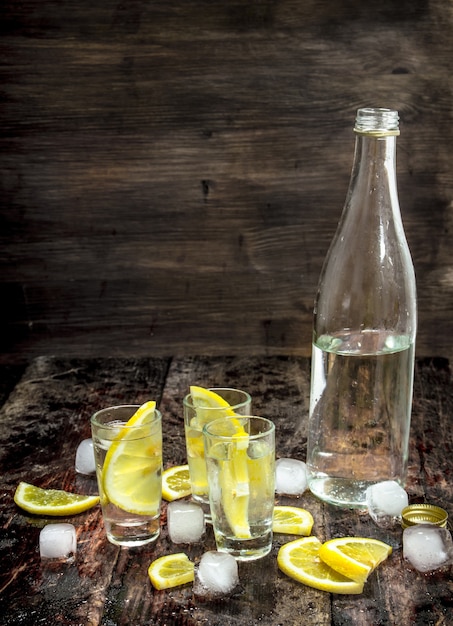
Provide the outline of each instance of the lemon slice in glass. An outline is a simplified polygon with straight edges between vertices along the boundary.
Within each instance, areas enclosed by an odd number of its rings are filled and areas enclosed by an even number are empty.
[[[249,438],[243,427],[241,422],[229,419],[226,423],[215,423],[215,436],[226,437],[226,441],[218,441],[209,449],[209,457],[214,459],[219,468],[219,483],[220,489],[219,496],[221,500],[223,511],[234,537],[247,539],[251,537],[248,516],[250,489],[248,458],[247,450]]]
[[[277,560],[279,568],[290,577],[308,586],[328,592],[340,594],[360,594],[363,590],[363,583],[356,582],[344,576],[328,566],[318,557],[321,543],[315,536],[301,538],[283,545],[278,552]]]
[[[161,429],[156,427],[155,435],[150,434],[153,428],[152,423],[156,404],[153,400],[141,406],[120,431],[108,450],[104,463],[102,479],[105,493],[109,501],[125,511],[136,514],[153,516],[159,513],[161,494],[161,478],[162,452]]]
[[[190,393],[193,405],[196,410],[196,414],[195,423],[191,424],[201,429],[203,425],[217,418],[234,416],[235,414],[227,401],[215,392],[205,388],[197,386],[190,386]],[[214,414],[210,409],[223,409],[222,411],[216,410]]]
[[[194,563],[189,560],[188,556],[183,552],[164,556],[157,559],[151,563],[148,569],[148,574],[152,584],[158,590],[170,588],[188,583],[194,581]]]
[[[314,522],[313,518],[310,512],[302,508],[290,506],[274,506],[273,525],[272,527],[274,532],[308,536],[310,535]]]
[[[391,554],[392,550],[391,546],[381,541],[372,538],[354,537],[341,537],[327,541],[320,547],[319,554],[320,558],[329,566],[345,576],[359,583],[364,583],[372,571]]]
[[[162,495],[165,500],[169,502],[182,498],[191,494],[191,486],[189,472],[189,465],[183,465],[170,467],[165,470],[162,475]]]
[[[230,527],[233,532],[235,537],[246,539],[251,537],[248,515],[249,498],[250,494],[247,454],[247,448],[244,448],[244,441],[242,436],[236,439],[229,447],[229,460],[222,461],[222,467],[220,475],[221,495],[223,508]]]
[[[235,413],[226,400],[213,391],[197,386],[191,386],[190,391],[197,414],[196,419],[198,427],[205,425],[213,420],[213,412],[208,409],[224,409],[215,413],[215,419],[230,418],[224,423],[225,430],[215,434],[233,438],[228,447],[228,458],[223,458],[224,450],[223,445],[218,448],[221,452],[219,459],[221,465],[220,480],[222,504],[224,512],[234,536],[240,538],[250,538],[251,536],[248,518],[249,492],[249,478],[247,458],[247,451],[249,440],[249,436],[245,430],[239,416],[235,419]]]
[[[40,488],[25,482],[20,482],[15,492],[14,499],[15,503],[21,508],[26,511],[33,514],[51,516],[63,516],[77,514],[87,510],[91,508],[99,502],[99,496],[89,496],[67,492],[63,490],[47,489]]]

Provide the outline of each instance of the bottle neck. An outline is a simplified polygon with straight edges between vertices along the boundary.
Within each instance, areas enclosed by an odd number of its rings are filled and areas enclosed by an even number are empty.
[[[367,208],[371,211],[381,213],[385,210],[399,209],[396,179],[396,135],[392,134],[388,135],[357,134],[356,139],[354,158],[348,197],[348,202],[353,202],[354,198],[359,199],[362,211]]]

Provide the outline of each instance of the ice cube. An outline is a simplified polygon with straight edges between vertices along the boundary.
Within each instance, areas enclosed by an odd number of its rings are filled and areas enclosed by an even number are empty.
[[[217,597],[227,595],[231,593],[239,583],[238,568],[237,562],[231,554],[213,551],[208,551],[202,555],[196,573],[196,577],[194,589],[195,594],[210,597]]]
[[[174,501],[168,504],[167,513],[167,524],[170,540],[174,543],[194,543],[200,541],[205,531],[205,519],[202,507],[196,503],[185,501]]]
[[[366,491],[366,502],[369,514],[375,523],[380,527],[385,528],[389,528],[401,519],[401,512],[408,504],[408,496],[406,492],[396,481],[388,480],[369,486]]]
[[[43,558],[64,558],[75,554],[77,548],[75,527],[71,524],[67,523],[55,523],[47,525],[40,531],[39,542],[40,556]]]
[[[75,465],[76,471],[82,474],[90,474],[94,473],[96,469],[95,465],[95,461],[93,444],[93,440],[90,438],[82,441],[79,445],[77,449],[76,454]]]
[[[275,479],[276,477],[275,489],[276,493],[291,495],[301,495],[307,488],[307,475],[306,464],[300,460],[288,458],[281,458],[276,461]]]
[[[441,528],[431,524],[419,524],[405,529],[403,533],[403,557],[408,560],[414,568],[423,573],[435,570],[443,566],[451,565],[453,562],[453,543],[451,533],[445,528]]]

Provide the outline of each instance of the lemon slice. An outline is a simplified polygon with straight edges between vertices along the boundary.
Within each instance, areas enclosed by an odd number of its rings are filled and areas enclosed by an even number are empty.
[[[202,429],[205,424],[217,419],[224,417],[233,417],[237,415],[231,406],[225,399],[215,392],[205,388],[197,386],[190,386],[190,393],[192,398],[192,402],[196,410],[196,416],[191,422],[191,426],[198,429]],[[233,431],[225,432],[225,435],[235,434],[235,431],[240,438],[246,435],[244,428],[238,420],[232,420]],[[209,409],[224,409],[222,410],[217,410],[215,414],[211,413]],[[248,444],[248,439],[244,446],[246,448]]]
[[[232,437],[233,441],[229,445],[229,453],[228,460],[218,459],[221,466],[220,480],[222,504],[224,512],[234,536],[240,538],[251,538],[248,517],[249,491],[249,482],[247,458],[247,452],[249,437],[239,419],[231,419],[225,426],[225,431],[217,433],[222,436]],[[215,419],[226,417],[235,417],[235,413],[226,400],[213,391],[197,386],[190,386],[190,391],[196,412],[196,425],[200,427],[213,420],[212,409],[224,409],[216,411]]]
[[[331,568],[318,557],[321,543],[316,537],[312,536],[298,539],[283,545],[279,550],[277,560],[279,568],[290,577],[308,586],[325,591],[338,594],[360,594],[363,590],[363,583],[356,582],[344,576]]]
[[[104,463],[102,480],[105,493],[109,501],[123,510],[134,514],[155,516],[159,512],[161,493],[161,479],[162,451],[161,430],[156,428],[155,436],[150,436],[151,424],[156,404],[153,400],[141,406],[122,428],[108,450]],[[130,430],[130,426],[141,427]]]
[[[157,559],[151,563],[148,569],[148,574],[152,584],[158,590],[165,589],[185,584],[194,581],[194,563],[189,560],[188,556],[183,552],[164,556]]]
[[[251,536],[248,518],[248,510],[250,493],[247,454],[247,449],[244,449],[242,437],[231,443],[229,453],[231,458],[220,462],[222,465],[220,475],[221,495],[223,508],[229,525],[235,537],[245,539],[250,538]]]
[[[210,459],[214,459],[219,469],[218,476],[220,491],[219,495],[222,504],[222,508],[233,535],[238,538],[246,539],[251,537],[248,516],[248,511],[250,491],[248,456],[247,452],[249,437],[240,421],[233,419],[229,419],[224,423],[216,424],[215,432],[210,433],[216,437],[225,437],[224,441],[220,440],[210,447],[209,454]]]
[[[391,546],[381,541],[375,539],[358,537],[340,537],[325,542],[321,547],[319,553],[320,558],[329,566],[345,576],[359,583],[364,583],[367,579],[369,574],[383,561],[391,554],[392,550]]]
[[[17,505],[29,513],[50,516],[63,516],[77,514],[89,509],[99,503],[99,496],[92,496],[70,493],[63,490],[45,489],[40,488],[25,482],[20,482],[14,494],[14,500]]]
[[[272,527],[274,532],[310,536],[314,522],[313,518],[310,512],[302,508],[290,506],[274,506],[273,525]]]
[[[191,486],[189,472],[189,466],[187,465],[175,466],[171,467],[165,470],[162,475],[162,495],[164,499],[170,502],[183,497],[187,496],[191,494]]]
[[[228,402],[218,394],[208,389],[197,386],[190,386],[190,393],[193,405],[196,410],[196,416],[195,421],[192,425],[201,428],[205,424],[217,418],[233,416],[235,415]],[[216,411],[214,415],[210,409],[225,409],[222,411]]]

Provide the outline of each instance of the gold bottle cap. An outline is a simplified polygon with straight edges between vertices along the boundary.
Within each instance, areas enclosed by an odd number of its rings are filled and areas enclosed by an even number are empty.
[[[448,514],[445,510],[438,506],[427,504],[413,504],[415,505],[410,505],[404,508],[401,513],[402,518],[401,525],[404,528],[418,524],[424,524],[429,523],[441,527],[446,527],[447,524]]]

